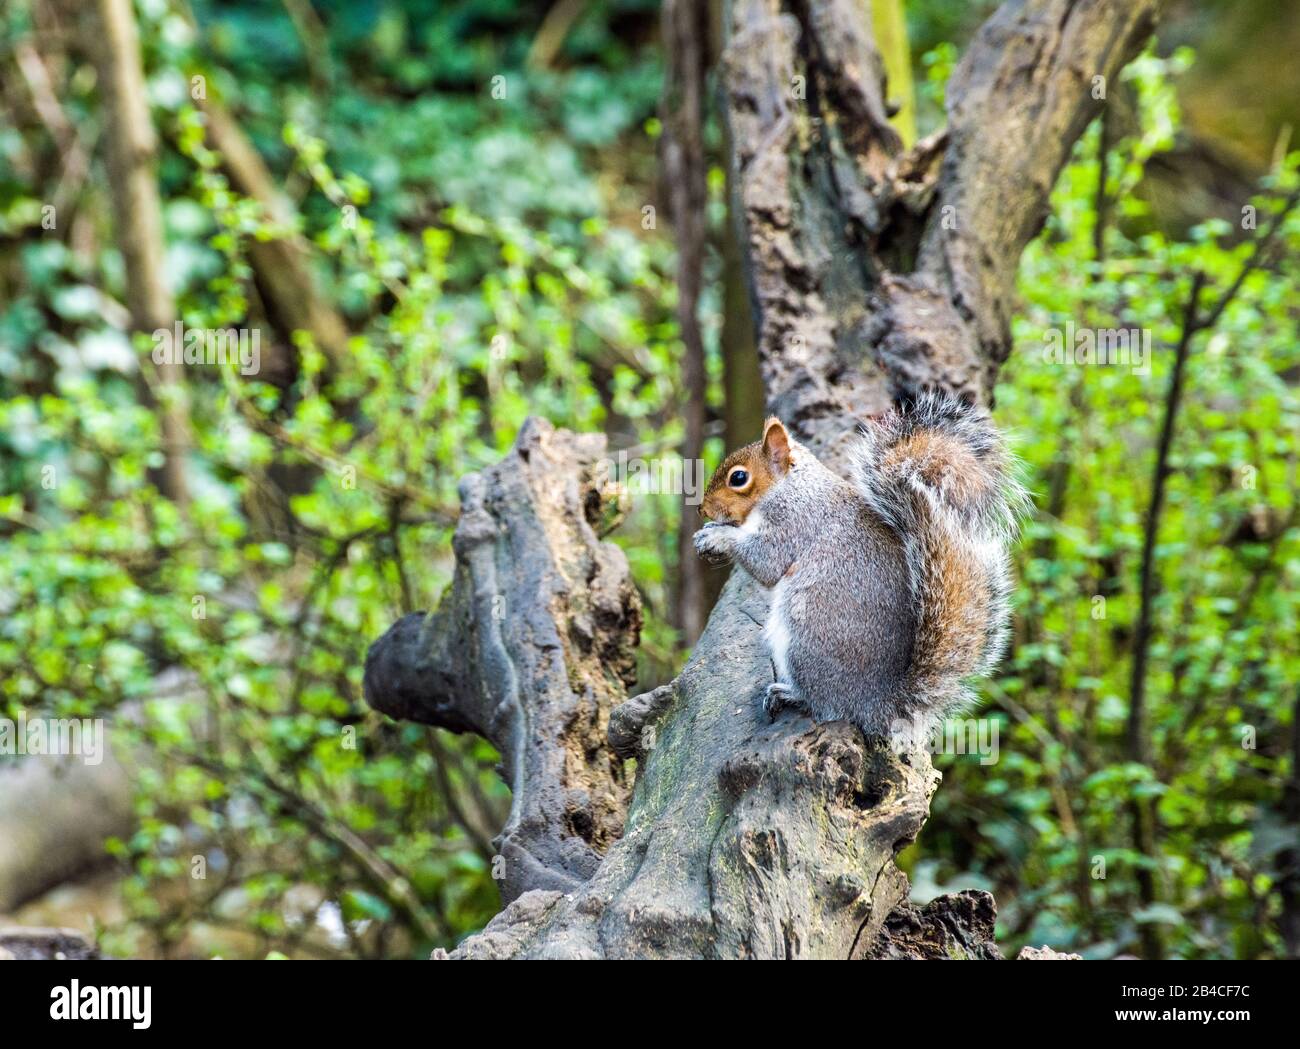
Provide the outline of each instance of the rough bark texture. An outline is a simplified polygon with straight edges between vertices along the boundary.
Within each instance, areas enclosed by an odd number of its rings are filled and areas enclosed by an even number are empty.
[[[1049,192],[1078,135],[1104,103],[1093,98],[1093,77],[1111,80],[1151,33],[1156,0],[1010,0],[980,29],[949,86],[949,127],[904,154],[884,115],[879,59],[853,0],[789,3],[772,0],[734,0],[723,74],[751,272],[764,380],[770,407],[824,451],[844,439],[854,418],[883,411],[896,396],[935,386],[987,402],[998,367],[1009,354],[1015,276],[1020,253],[1045,220]]]
[[[1024,946],[1017,956],[1017,960],[1039,961],[1062,960],[1082,960],[1081,955],[1059,952],[1047,947]]]
[[[919,909],[907,903],[902,904],[887,918],[884,930],[874,943],[866,946],[860,957],[872,959],[901,960],[1000,960],[1002,955],[993,941],[996,912],[995,900],[989,893],[977,890],[964,891],[939,897]]]
[[[1150,32],[1156,0],[1009,0],[975,38],[950,87],[949,128],[905,154],[886,118],[879,57],[857,0],[734,0],[727,12],[721,74],[766,404],[834,467],[859,418],[885,410],[897,396],[932,386],[988,402],[998,364],[1007,357],[1017,259],[1042,222],[1050,188],[1075,139],[1101,104],[1092,95],[1093,76],[1112,77]],[[773,675],[760,635],[768,598],[744,573],[733,573],[689,663],[672,685],[629,701],[610,715],[612,745],[641,759],[625,828],[592,871],[565,885],[510,872],[509,904],[486,929],[451,952],[454,957],[991,957],[992,897],[964,892],[913,911],[894,857],[921,830],[938,777],[925,753],[896,754],[841,723],[816,726],[791,712],[768,724],[757,699]],[[383,678],[367,679],[371,702],[400,716],[440,708],[438,724],[482,728],[483,690],[502,675],[475,655],[465,659],[456,613],[441,610],[426,635],[388,652]],[[531,716],[527,743],[544,747],[557,730],[547,701],[523,686],[509,700]],[[562,820],[539,825],[536,834],[567,833]],[[510,648],[508,663],[529,667],[529,653]],[[564,843],[532,840],[533,856]],[[515,794],[547,788],[518,780]],[[464,604],[454,588],[447,610]],[[528,619],[528,604],[510,611]]]
[[[51,928],[0,928],[0,960],[90,960],[99,958],[98,949],[80,933],[74,930]]]
[[[762,387],[755,341],[754,319],[751,313],[746,268],[741,245],[745,239],[738,221],[725,221],[717,232],[714,249],[720,257],[722,266],[721,280],[722,314],[719,337],[722,366],[723,403],[721,408],[725,446],[730,449],[752,441],[761,433],[765,406],[758,392]],[[710,69],[719,68],[723,45],[723,26],[729,5],[724,0],[709,0]],[[729,215],[733,217],[738,213],[732,166],[725,165],[725,195]],[[726,123],[720,128],[722,157],[730,157],[733,152]]]
[[[495,845],[504,859],[503,902],[536,888],[571,890],[593,875],[607,846],[623,832],[629,786],[623,763],[606,746],[609,713],[633,678],[641,620],[640,601],[622,551],[598,536],[618,522],[622,495],[602,468],[604,437],[560,432],[536,418],[525,424],[511,453],[497,466],[460,482],[462,510],[453,543],[457,566],[452,588],[434,615],[416,613],[403,618],[370,648],[363,682],[369,702],[392,716],[484,736],[502,753],[505,777],[514,792],[510,816]]]
[[[849,957],[857,945],[875,940],[887,911],[905,893],[905,879],[891,862],[897,850],[912,841],[925,819],[929,798],[939,778],[923,753],[900,759],[882,745],[867,745],[857,731],[841,723],[814,726],[808,719],[790,716],[769,724],[759,711],[759,694],[770,678],[755,621],[766,612],[766,598],[758,587],[737,573],[729,584],[694,657],[674,685],[631,705],[651,715],[644,721],[623,707],[615,715],[622,739],[637,739],[643,759],[623,837],[612,845],[593,878],[569,894],[541,891],[524,894],[454,953],[458,957]]]

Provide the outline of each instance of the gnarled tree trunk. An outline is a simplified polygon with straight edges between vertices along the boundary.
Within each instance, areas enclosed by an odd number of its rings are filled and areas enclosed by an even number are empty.
[[[503,752],[516,800],[502,839],[505,910],[452,953],[457,957],[840,957],[991,956],[992,898],[965,892],[913,911],[894,857],[921,830],[938,777],[924,752],[897,754],[843,723],[816,725],[789,712],[769,725],[758,702],[773,673],[760,639],[767,595],[742,573],[734,572],[686,668],[671,685],[620,703],[639,619],[624,560],[593,531],[615,498],[597,468],[599,438],[574,438],[531,422],[506,462],[462,486],[466,509],[456,536],[457,577],[438,614],[406,618],[371,648],[366,696],[392,715],[484,734]],[[982,27],[949,86],[948,128],[905,153],[888,121],[870,23],[857,0],[732,0],[721,66],[735,187],[767,404],[832,466],[840,461],[857,419],[883,411],[900,394],[936,387],[987,403],[999,364],[1007,358],[1017,259],[1045,217],[1048,194],[1074,142],[1100,107],[1094,77],[1112,78],[1150,35],[1159,0],[1010,0]],[[624,767],[610,753],[639,759],[621,837],[613,838],[627,793]]]

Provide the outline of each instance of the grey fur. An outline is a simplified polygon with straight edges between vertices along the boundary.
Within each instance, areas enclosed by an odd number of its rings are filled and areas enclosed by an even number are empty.
[[[853,484],[830,471],[804,446],[793,443],[793,466],[765,493],[743,525],[708,523],[695,536],[696,550],[709,559],[732,559],[774,594],[766,635],[777,675],[762,701],[771,715],[788,706],[803,706],[817,721],[848,720],[870,735],[883,736],[897,729],[899,720],[918,718],[929,724],[968,701],[965,677],[990,672],[1000,657],[1008,626],[1010,582],[1007,554],[1024,497],[1011,476],[1012,463],[995,428],[983,413],[949,398],[929,395],[862,428],[862,440],[853,455]],[[912,459],[889,451],[927,431],[961,446],[952,465],[940,455]],[[959,608],[945,592],[943,573],[964,566],[976,595],[963,591]]]

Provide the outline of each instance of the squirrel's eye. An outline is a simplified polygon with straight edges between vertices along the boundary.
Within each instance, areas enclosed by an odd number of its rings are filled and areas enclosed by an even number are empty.
[[[733,488],[740,489],[746,487],[749,481],[749,475],[747,471],[740,468],[732,470],[728,478],[728,485]]]

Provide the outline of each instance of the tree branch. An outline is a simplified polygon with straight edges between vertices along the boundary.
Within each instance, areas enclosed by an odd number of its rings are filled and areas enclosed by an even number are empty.
[[[767,404],[832,466],[841,465],[857,419],[884,411],[897,395],[932,386],[987,402],[998,363],[1007,356],[1009,306],[1018,255],[1040,223],[1056,173],[1097,105],[1087,89],[1092,73],[1113,74],[1149,33],[1155,0],[1010,0],[977,39],[952,91],[952,128],[905,153],[887,120],[879,55],[857,0],[735,0],[727,5],[720,70],[731,149],[731,176]],[[895,753],[843,723],[817,725],[790,713],[769,724],[757,701],[773,674],[760,634],[769,598],[745,573],[733,573],[691,658],[675,683],[619,706],[610,717],[610,741],[618,753],[638,757],[637,778],[621,839],[571,877],[519,879],[543,888],[517,895],[483,932],[459,945],[455,957],[793,957],[916,956],[923,940],[934,953],[971,955],[993,901],[944,904],[927,917],[912,912],[885,926],[908,892],[893,857],[920,832],[938,779],[925,752]],[[549,700],[531,688],[534,659],[510,644],[493,664],[481,652],[494,629],[516,635],[535,607],[524,599],[499,627],[474,629],[469,596],[474,579],[493,590],[480,548],[457,532],[457,584],[433,620],[402,621],[370,654],[366,692],[381,709],[518,743],[520,711],[538,720],[529,738],[548,748]],[[516,792],[555,789],[546,769],[522,777],[518,759],[510,773]],[[946,941],[931,924],[943,914],[965,915],[970,937]],[[531,517],[525,500],[494,520],[508,533]],[[509,564],[517,576],[546,559],[544,543]],[[465,487],[465,517],[479,518],[481,480]],[[541,832],[531,846],[548,856],[555,839]],[[944,203],[955,208],[957,223],[945,223]],[[602,771],[605,750],[587,756]]]
[[[494,843],[504,860],[503,901],[508,902],[530,889],[571,889],[593,874],[606,848],[622,831],[630,788],[622,764],[604,745],[610,712],[632,679],[641,620],[640,601],[621,550],[597,537],[618,510],[621,494],[600,468],[605,439],[596,435],[575,436],[534,418],[525,424],[511,453],[498,465],[461,481],[462,510],[454,538],[456,576],[436,613],[406,615],[370,648],[364,679],[366,700],[390,716],[484,736],[500,751],[513,796],[510,818]]]
[[[704,101],[707,70],[708,12],[705,0],[664,0],[662,18],[667,63],[660,107],[664,128],[660,143],[661,180],[675,237],[678,299],[677,313],[683,346],[680,403],[683,424],[682,461],[687,468],[702,459],[706,421],[706,377],[704,341],[698,315],[705,249],[707,192],[704,138]],[[699,519],[689,493],[683,492],[679,511],[676,619],[683,647],[693,647],[703,629],[709,603],[705,566],[695,555],[691,535]]]
[[[146,94],[139,36],[130,0],[99,0],[86,26],[89,48],[95,59],[100,83],[104,86],[106,125],[105,141],[109,192],[117,238],[122,253],[132,329],[147,334],[162,328],[170,329],[176,317],[175,305],[164,274],[164,230],[156,174],[157,142]],[[192,442],[181,364],[173,362],[157,366],[160,391],[158,403],[165,461],[158,475],[159,489],[185,513],[190,500],[185,459]],[[148,394],[149,386],[141,385],[142,394]]]
[[[946,288],[964,329],[987,364],[984,384],[991,385],[995,368],[1009,355],[1015,277],[1020,254],[1045,221],[1050,192],[1079,135],[1104,106],[1105,97],[1123,66],[1137,54],[1153,31],[1162,0],[1009,0],[983,25],[954,74],[948,90],[949,142],[933,206],[925,227],[918,270]],[[945,217],[956,223],[956,229],[945,229]]]

